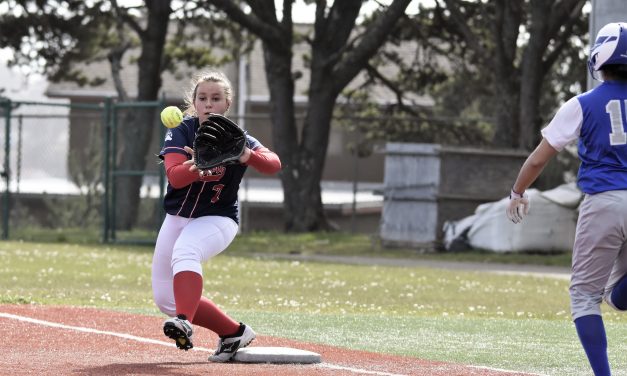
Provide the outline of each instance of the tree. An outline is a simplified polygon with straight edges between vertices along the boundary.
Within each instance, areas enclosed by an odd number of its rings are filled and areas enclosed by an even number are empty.
[[[331,228],[325,216],[322,203],[320,183],[327,151],[332,116],[336,101],[342,90],[367,66],[368,62],[384,44],[399,20],[405,16],[405,11],[411,0],[393,0],[390,5],[376,13],[369,28],[360,28],[357,22],[363,0],[348,0],[336,1],[330,6],[323,0],[316,0],[315,21],[313,25],[313,36],[300,36],[295,32],[292,17],[293,0],[283,0],[282,18],[278,20],[274,0],[248,0],[249,13],[229,0],[207,0],[208,4],[225,13],[228,17],[259,38],[263,44],[266,78],[270,93],[273,124],[273,144],[283,163],[284,167],[280,175],[283,186],[286,230],[298,232],[306,231],[327,230]],[[292,71],[293,45],[301,37],[305,38],[310,47],[309,65],[310,69],[310,84],[308,90],[308,105],[302,130],[298,130],[295,119],[294,92],[295,72]]]
[[[587,19],[581,11],[587,0],[561,0],[549,2],[541,0],[521,0],[507,1],[491,0],[486,3],[462,0],[438,0],[432,18],[448,33],[444,38],[450,43],[460,43],[457,47],[468,59],[468,64],[478,70],[484,70],[482,77],[493,86],[494,113],[496,118],[494,141],[495,146],[530,149],[535,146],[539,129],[542,125],[539,109],[539,102],[542,97],[543,84],[550,75],[556,62],[565,58],[566,51],[581,38],[572,38],[587,34]]]
[[[553,114],[559,103],[585,88],[585,55],[581,47],[587,45],[588,17],[582,10],[585,0],[565,0],[550,2],[532,0],[498,1],[439,0],[432,5],[420,4],[417,14],[402,24],[395,38],[401,43],[413,42],[419,46],[414,61],[404,62],[390,50],[378,55],[387,61],[380,65],[398,65],[400,73],[395,77],[384,77],[373,63],[368,69],[368,85],[386,85],[399,97],[398,103],[385,109],[388,116],[412,116],[415,126],[409,129],[396,120],[396,126],[377,124],[369,128],[369,134],[378,139],[383,137],[428,142],[442,142],[452,144],[468,143],[477,146],[489,144],[497,147],[532,148],[539,140],[539,130]],[[427,94],[436,102],[432,108],[417,110],[413,107],[403,105],[402,98],[409,93]],[[371,86],[365,86],[359,89],[367,93]]]

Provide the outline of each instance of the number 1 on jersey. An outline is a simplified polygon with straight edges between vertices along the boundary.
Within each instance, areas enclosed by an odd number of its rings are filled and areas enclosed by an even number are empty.
[[[611,125],[612,130],[610,134],[610,145],[623,145],[627,144],[627,135],[625,132],[623,125],[623,114],[621,109],[619,100],[610,100],[606,106],[606,112],[610,115],[610,119]],[[627,109],[627,99],[625,102],[625,106]]]

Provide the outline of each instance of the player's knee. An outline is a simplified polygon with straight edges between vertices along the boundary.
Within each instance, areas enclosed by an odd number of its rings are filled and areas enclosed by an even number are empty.
[[[610,294],[606,299],[611,306],[618,310],[623,311],[627,311],[627,275],[624,275],[612,289]]]
[[[571,286],[570,293],[571,313],[574,319],[588,315],[601,315],[601,304],[603,299],[602,292],[595,293],[591,293],[585,289],[583,289],[578,286],[575,287]]]
[[[627,311],[627,307],[623,306],[619,306],[615,305],[613,306],[617,309],[616,310],[623,312]]]
[[[176,315],[176,308],[175,303],[173,299],[167,296],[159,294],[155,294],[153,298],[156,305],[160,310],[162,312],[167,315],[171,317]]]
[[[173,274],[175,275],[182,271],[192,271],[202,275],[202,271],[201,260],[199,253],[192,250],[182,249],[175,249],[173,253],[171,264]]]
[[[156,302],[156,304],[160,311],[170,317],[176,316],[176,310],[174,305],[166,304],[158,302]]]
[[[627,311],[627,296],[626,296],[615,289],[610,295],[610,305],[614,307],[616,309],[620,311]]]

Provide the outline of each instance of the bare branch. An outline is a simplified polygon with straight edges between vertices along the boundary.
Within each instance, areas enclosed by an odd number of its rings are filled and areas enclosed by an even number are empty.
[[[254,13],[250,15],[243,12],[237,4],[229,0],[208,0],[205,2],[214,6],[227,14],[232,21],[236,22],[263,40],[268,44],[278,47],[283,46],[282,33],[281,29],[276,27],[277,24],[276,15],[272,13],[271,23],[265,22],[263,17],[257,17],[264,15],[266,11],[264,7],[258,0],[249,0],[249,4]],[[272,9],[275,9],[272,1],[263,0],[265,5],[272,3]],[[256,10],[261,13],[255,13]]]
[[[394,0],[389,6],[387,10],[381,14],[376,19],[359,40],[359,44],[344,56],[342,60],[334,70],[334,75],[338,78],[336,81],[336,87],[340,89],[345,86],[357,75],[359,71],[367,62],[380,48],[383,45],[399,19],[404,15],[405,11],[411,0]]]
[[[400,88],[393,82],[388,79],[379,72],[376,67],[370,64],[367,64],[366,67],[367,72],[386,87],[392,91],[395,95],[397,104],[402,110],[415,116],[419,116],[419,113],[410,106],[405,105],[403,97],[404,91]]]
[[[130,16],[126,11],[122,11],[118,4],[117,0],[111,0],[113,11],[116,16],[116,22],[120,27],[122,20],[133,30],[139,35],[139,37],[143,39],[145,36],[145,32],[133,17]],[[117,31],[121,31],[119,26]]]
[[[446,5],[446,9],[451,12],[451,22],[448,24],[453,28],[457,29],[463,37],[466,42],[470,47],[473,50],[479,55],[485,56],[485,49],[479,41],[479,37],[475,35],[468,25],[466,18],[459,10],[459,5],[457,0],[443,0]],[[436,3],[438,9],[442,9],[442,8],[437,0]]]
[[[562,12],[556,11],[559,14],[551,19],[550,35],[555,35],[553,49],[543,60],[542,65],[544,71],[547,71],[557,60],[564,49],[568,46],[569,42],[566,36],[572,35],[572,32],[574,25],[580,18],[581,10],[585,4],[585,0],[573,0],[562,3]],[[563,27],[562,33],[558,31]],[[559,25],[556,30],[556,25]]]
[[[128,39],[124,29],[124,22],[121,14],[121,11],[116,0],[112,0],[113,11],[116,24],[116,29],[119,40],[118,45],[112,48],[107,55],[107,57],[110,62],[112,77],[119,99],[124,102],[128,101],[129,97],[121,78],[121,72],[123,68],[121,63],[124,55],[131,46],[131,42]]]

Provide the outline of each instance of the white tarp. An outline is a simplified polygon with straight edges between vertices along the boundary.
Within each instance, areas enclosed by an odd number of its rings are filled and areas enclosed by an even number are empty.
[[[463,246],[501,253],[531,251],[547,252],[566,251],[572,250],[574,240],[577,216],[577,208],[583,196],[574,183],[568,183],[547,191],[539,191],[534,189],[526,190],[530,200],[530,211],[520,224],[515,224],[508,220],[505,211],[509,201],[508,197],[495,202],[478,205],[474,215],[452,222],[444,222],[444,245],[447,250],[452,250],[456,247]]]

